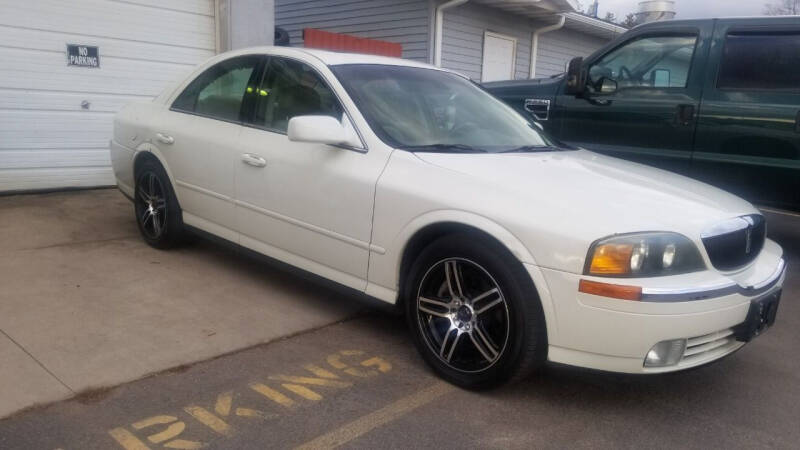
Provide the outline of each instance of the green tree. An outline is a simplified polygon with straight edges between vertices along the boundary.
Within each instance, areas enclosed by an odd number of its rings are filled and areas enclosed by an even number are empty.
[[[615,14],[611,12],[607,12],[604,18],[605,21],[612,22],[616,22],[616,18]]]
[[[638,23],[636,16],[634,13],[628,13],[625,17],[625,19],[619,24],[622,26],[630,29],[637,25]]]

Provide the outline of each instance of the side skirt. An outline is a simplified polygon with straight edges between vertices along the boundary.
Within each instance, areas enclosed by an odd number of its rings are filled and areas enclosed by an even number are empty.
[[[184,224],[186,231],[215,244],[229,249],[245,257],[298,277],[351,298],[370,308],[377,309],[395,315],[402,315],[402,309],[363,292],[341,284],[313,273],[255,251],[195,227]]]

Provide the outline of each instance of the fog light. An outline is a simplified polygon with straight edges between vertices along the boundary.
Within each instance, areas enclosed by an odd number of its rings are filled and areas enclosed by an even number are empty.
[[[644,367],[661,367],[676,365],[682,357],[686,347],[686,339],[678,339],[674,340],[662,341],[653,346],[648,352],[644,363]]]

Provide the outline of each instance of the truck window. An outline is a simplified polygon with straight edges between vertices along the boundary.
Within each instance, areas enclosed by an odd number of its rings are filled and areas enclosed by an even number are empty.
[[[782,90],[800,90],[800,33],[774,33],[732,33],[727,35],[717,82],[717,88],[722,89],[759,89]]]
[[[600,85],[603,78],[611,79],[617,82],[618,88],[684,88],[686,85],[697,38],[693,36],[648,36],[632,40],[607,54],[589,68],[590,89]]]

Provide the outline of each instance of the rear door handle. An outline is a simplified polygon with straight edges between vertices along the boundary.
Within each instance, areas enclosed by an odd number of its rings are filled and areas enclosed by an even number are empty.
[[[162,133],[156,133],[156,136],[157,140],[165,144],[170,145],[174,143],[174,139],[172,136],[166,135]]]
[[[257,155],[250,153],[242,154],[242,161],[246,164],[256,167],[265,167],[267,163],[265,159]]]

